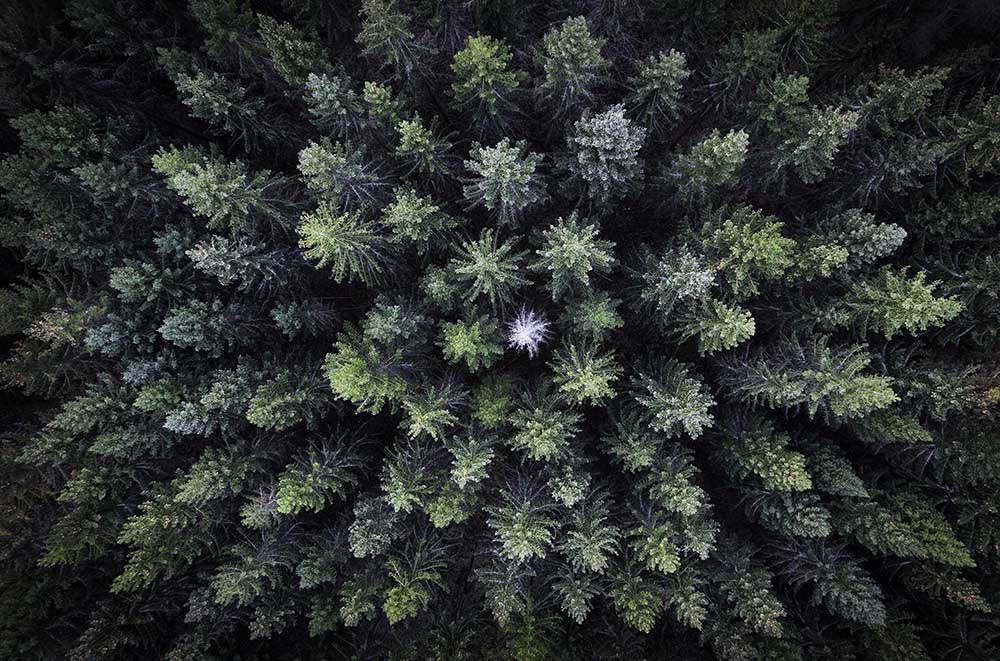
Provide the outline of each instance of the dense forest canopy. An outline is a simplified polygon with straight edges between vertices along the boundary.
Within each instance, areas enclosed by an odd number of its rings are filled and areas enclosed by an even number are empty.
[[[464,659],[987,660],[1000,656],[1000,11],[991,1],[867,0],[344,0],[24,0],[0,8],[0,245],[0,383],[0,659]]]

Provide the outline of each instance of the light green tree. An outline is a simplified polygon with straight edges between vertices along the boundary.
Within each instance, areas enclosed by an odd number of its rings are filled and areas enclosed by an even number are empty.
[[[638,63],[638,71],[628,82],[630,93],[627,99],[628,105],[636,110],[645,120],[646,127],[651,131],[662,132],[668,124],[678,119],[681,109],[681,88],[691,74],[684,54],[672,49],[651,55]]]
[[[592,95],[594,87],[609,64],[600,52],[606,41],[591,34],[584,16],[568,18],[558,26],[551,29],[543,36],[541,50],[537,59],[546,76],[539,89],[543,97],[556,102],[560,111],[565,112],[577,104],[588,100]]]
[[[734,295],[741,297],[752,296],[758,293],[759,282],[779,278],[794,262],[796,241],[781,234],[784,225],[773,216],[765,215],[762,211],[742,206],[727,213],[720,214],[717,220],[707,223],[702,230],[703,241],[709,262],[722,277]]]
[[[227,162],[215,156],[209,156],[194,147],[187,146],[180,149],[173,147],[161,149],[152,159],[153,169],[165,177],[169,188],[180,195],[197,215],[206,219],[210,228],[232,227],[237,228],[247,227],[250,223],[252,213],[256,211],[266,211],[268,207],[264,197],[270,182],[268,170],[250,175],[242,162]]]
[[[933,292],[940,282],[927,283],[923,270],[911,278],[907,278],[906,269],[899,270],[884,266],[874,277],[855,283],[845,297],[842,304],[849,319],[861,322],[864,329],[871,329],[882,333],[889,339],[904,330],[914,333],[943,325],[964,310],[964,304],[955,297],[936,297]]]
[[[690,197],[707,193],[717,188],[732,186],[736,182],[739,170],[746,157],[749,144],[749,136],[744,130],[732,131],[724,136],[715,128],[706,138],[692,146],[688,153],[678,155],[669,166],[665,174],[668,181],[674,181],[682,195]]]
[[[514,290],[530,282],[521,274],[525,252],[515,252],[516,238],[511,238],[500,243],[495,232],[488,228],[481,232],[477,240],[462,240],[456,248],[456,255],[449,264],[451,271],[460,283],[465,286],[464,298],[468,301],[472,301],[481,296],[485,296],[493,306],[509,302]]]
[[[804,407],[811,417],[818,412],[837,418],[860,418],[893,404],[899,399],[891,387],[893,379],[884,375],[864,373],[873,360],[861,345],[831,348],[827,337],[815,337],[804,341],[786,340],[765,351],[759,351],[747,357],[732,357],[723,360],[722,384],[734,394],[747,402],[760,402],[777,409]]]
[[[488,316],[483,315],[473,320],[467,321],[445,322],[442,327],[439,343],[442,349],[445,359],[451,363],[465,363],[469,370],[474,372],[482,368],[489,368],[503,353],[503,347],[497,323]]]
[[[755,322],[749,311],[738,306],[727,304],[712,298],[681,320],[681,332],[683,338],[698,337],[698,351],[700,355],[709,354],[733,348],[751,338],[755,331]]]
[[[565,344],[556,354],[550,365],[559,390],[569,403],[576,405],[588,401],[595,405],[615,395],[613,384],[617,381],[623,370],[612,355],[602,352],[592,345]]]
[[[316,261],[319,267],[331,267],[335,281],[356,280],[371,284],[380,276],[391,257],[385,240],[378,232],[374,222],[365,218],[358,212],[339,213],[333,204],[324,201],[315,211],[304,213],[299,228],[300,246],[305,250],[305,257]]]
[[[455,78],[451,89],[459,106],[471,108],[477,117],[497,120],[501,114],[512,109],[511,94],[527,76],[525,72],[509,68],[513,55],[509,47],[502,41],[486,35],[467,36],[465,47],[455,55],[450,68]]]
[[[638,403],[642,405],[651,419],[650,424],[652,428],[670,437],[678,435],[682,430],[693,438],[698,438],[705,430],[714,424],[714,416],[708,411],[716,404],[705,384],[699,377],[691,375],[691,367],[675,360],[666,360],[641,368],[633,378],[631,386],[633,396]]]
[[[553,506],[521,484],[516,484],[500,492],[501,503],[488,509],[487,525],[494,531],[500,555],[507,560],[520,563],[537,557],[544,558],[555,539],[555,532],[559,524],[553,515]]]
[[[396,128],[398,138],[394,153],[399,158],[409,163],[411,173],[418,173],[428,175],[439,175],[447,173],[448,169],[445,163],[446,152],[452,147],[449,141],[435,133],[433,123],[427,126],[419,115],[415,115],[410,119],[400,121]]]
[[[321,45],[288,23],[278,21],[266,15],[258,15],[259,32],[270,55],[272,64],[284,80],[292,87],[301,88],[305,86],[309,73],[321,73],[331,68],[329,61]]]
[[[539,256],[529,267],[534,271],[548,273],[550,277],[549,288],[555,301],[565,292],[576,289],[582,292],[588,291],[591,284],[590,277],[592,273],[608,273],[615,262],[613,255],[614,243],[597,238],[598,226],[594,224],[583,225],[575,211],[565,218],[559,218],[555,224],[542,232],[543,246],[535,253]]]
[[[388,227],[397,241],[415,245],[423,252],[436,239],[441,237],[445,232],[458,226],[461,220],[445,212],[430,197],[421,195],[411,188],[401,188],[396,190],[394,201],[384,208],[382,215],[382,223]]]

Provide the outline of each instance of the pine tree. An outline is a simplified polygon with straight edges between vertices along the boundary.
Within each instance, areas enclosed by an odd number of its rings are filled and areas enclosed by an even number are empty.
[[[281,431],[301,422],[311,422],[317,415],[320,404],[319,396],[314,391],[314,386],[305,378],[296,383],[290,372],[282,372],[273,379],[260,385],[249,402],[246,417],[249,422],[257,427]]]
[[[413,189],[398,189],[395,195],[395,200],[383,210],[382,223],[390,229],[395,240],[409,244],[415,244],[422,250],[436,240],[440,240],[443,233],[456,227],[460,221],[446,213],[428,197],[421,196]]]
[[[826,338],[817,338],[805,344],[792,340],[779,345],[773,352],[744,358],[729,358],[722,364],[725,370],[724,381],[731,390],[747,401],[762,402],[773,408],[789,408],[804,406],[811,417],[819,412],[839,418],[857,418],[886,407],[897,401],[898,397],[891,387],[892,380],[888,377],[862,373],[871,362],[871,357],[859,346],[831,349]]]
[[[487,316],[482,316],[468,323],[460,321],[445,323],[442,328],[441,337],[441,346],[445,359],[453,363],[464,362],[470,371],[476,371],[482,367],[488,368],[504,353],[496,323]]]
[[[593,404],[597,404],[615,394],[613,385],[623,370],[615,361],[613,356],[601,354],[592,346],[578,347],[570,343],[556,352],[554,361],[550,365],[554,373],[554,379],[564,397],[572,404],[579,404],[586,400]]]
[[[542,159],[540,155],[528,152],[526,143],[522,141],[514,144],[505,138],[492,147],[484,147],[479,143],[474,143],[470,151],[470,158],[464,162],[464,167],[475,175],[464,188],[465,199],[473,206],[482,206],[496,214],[501,223],[516,223],[527,208],[546,199],[545,185],[537,171]]]
[[[470,301],[482,296],[486,297],[492,306],[509,302],[515,289],[527,284],[528,280],[520,274],[524,252],[513,252],[516,244],[516,238],[511,238],[499,243],[497,235],[490,229],[484,229],[476,241],[468,240],[463,241],[457,246],[456,255],[450,263],[450,269],[454,276],[465,288],[464,298]]]
[[[265,130],[256,117],[264,109],[260,100],[246,99],[247,89],[216,71],[205,71],[187,54],[178,50],[159,49],[158,53],[160,63],[174,83],[183,104],[189,108],[192,115],[224,130],[233,133],[256,133]]]
[[[679,117],[681,109],[681,88],[691,75],[685,55],[674,50],[670,50],[651,55],[638,63],[637,74],[628,82],[631,92],[628,99],[630,105],[637,108],[649,129],[658,132],[662,131]]]
[[[312,123],[322,129],[331,129],[339,137],[345,137],[355,133],[361,129],[363,121],[363,109],[360,95],[352,88],[350,79],[333,74],[332,73],[308,73],[305,85],[305,100]]]
[[[559,218],[554,225],[542,232],[543,247],[535,253],[540,257],[529,266],[533,271],[548,272],[551,279],[549,287],[554,301],[558,299],[564,292],[575,288],[587,291],[590,285],[590,274],[593,270],[599,273],[609,271],[615,262],[613,255],[614,243],[596,238],[598,228],[595,224],[583,225],[575,212],[564,218]]]
[[[882,332],[889,339],[904,329],[912,333],[940,325],[956,317],[962,310],[962,304],[953,297],[937,298],[933,294],[933,290],[938,283],[925,283],[925,272],[919,272],[911,279],[907,280],[905,271],[900,272],[885,266],[872,280],[855,284],[845,298],[846,311],[850,318],[860,320],[864,327]]]
[[[336,208],[328,203],[323,203],[315,211],[304,214],[299,229],[300,247],[305,248],[305,256],[316,261],[318,266],[332,268],[334,279],[339,282],[345,279],[373,283],[381,274],[385,264],[391,257],[386,247],[384,238],[377,233],[374,223],[358,214],[349,212],[338,214]]]
[[[362,53],[379,59],[383,65],[391,66],[400,74],[407,74],[420,64],[420,58],[430,53],[430,48],[416,38],[410,27],[412,18],[399,10],[396,0],[363,0],[361,7],[362,25],[357,37],[358,44],[362,46]]]
[[[512,93],[527,76],[526,72],[508,69],[513,55],[509,46],[485,34],[467,38],[465,48],[455,54],[451,67],[455,80],[451,86],[456,102],[461,106],[472,108],[476,117],[504,125],[503,116],[513,108]]]
[[[392,365],[374,341],[349,326],[338,338],[335,344],[335,351],[327,355],[324,369],[333,392],[339,398],[353,402],[361,410],[369,410],[376,413],[388,404],[392,405],[399,401],[406,389],[406,382],[391,370]]]
[[[446,152],[451,148],[451,144],[444,138],[436,135],[433,121],[428,127],[418,114],[411,118],[400,122],[396,128],[397,136],[397,142],[394,154],[399,158],[409,163],[411,173],[419,173],[427,175],[441,175],[448,173],[448,167],[446,163]]]
[[[319,143],[312,142],[299,153],[298,168],[308,188],[318,195],[352,209],[360,209],[366,205],[379,200],[381,190],[385,185],[375,168],[365,159],[365,150],[338,143],[334,144],[325,139]]]
[[[414,548],[403,549],[401,557],[394,557],[387,560],[386,567],[391,587],[387,589],[383,608],[391,624],[416,615],[427,606],[431,597],[430,588],[443,586],[440,571],[446,567],[440,548],[422,540],[420,544]]]
[[[749,144],[749,137],[746,132],[741,130],[728,133],[723,137],[716,128],[710,135],[691,147],[689,153],[678,155],[665,173],[666,179],[675,181],[681,193],[687,196],[703,195],[715,188],[730,186],[735,183],[738,172],[745,159]]]
[[[624,321],[616,309],[622,304],[620,299],[611,298],[606,292],[597,291],[591,293],[584,298],[573,300],[567,304],[560,319],[561,324],[572,333],[598,343],[609,334],[623,326]]]
[[[584,16],[569,17],[560,25],[547,32],[542,39],[542,50],[538,56],[538,63],[545,73],[545,77],[539,88],[543,98],[554,100],[560,112],[565,112],[575,105],[590,98],[593,94],[593,89],[609,62],[600,54],[606,40],[592,36]]]
[[[716,403],[700,379],[691,375],[689,366],[676,361],[669,360],[653,364],[652,369],[639,371],[632,381],[632,389],[635,400],[644,407],[651,420],[651,427],[670,436],[678,435],[682,429],[693,438],[699,437],[706,428],[714,425],[714,417],[709,411]]]
[[[218,158],[207,156],[193,147],[162,149],[152,160],[154,170],[164,176],[170,189],[181,195],[195,214],[206,219],[210,228],[232,227],[237,229],[247,227],[251,219],[251,212],[266,210],[267,206],[263,197],[268,185],[269,172],[262,171],[251,176],[241,162],[228,163]]]
[[[806,457],[797,452],[787,449],[790,439],[787,434],[775,431],[772,425],[765,421],[752,421],[747,425],[727,432],[727,451],[732,453],[736,474],[742,478],[752,474],[768,491],[803,491],[811,489],[813,485],[812,478],[806,467]]]
[[[272,17],[258,14],[259,31],[270,56],[273,66],[288,85],[297,88],[303,87],[310,73],[321,73],[330,67],[327,57],[321,46],[289,23],[279,22]]]
[[[609,557],[617,547],[619,532],[617,528],[609,522],[607,504],[601,500],[591,501],[574,516],[571,529],[564,535],[560,550],[568,556],[570,564],[575,572],[605,573]],[[580,591],[579,586],[574,592]]]
[[[699,354],[713,353],[722,350],[730,349],[744,342],[752,337],[755,331],[755,321],[748,311],[737,306],[730,306],[716,300],[709,300],[701,309],[682,321],[682,333],[685,338],[697,336]]]
[[[588,196],[598,204],[623,196],[641,184],[643,167],[638,155],[645,137],[645,130],[634,126],[625,115],[625,108],[621,105],[616,105],[601,113],[593,115],[586,113],[577,121],[567,139],[568,147],[571,152],[568,162],[569,171],[582,180]]]
[[[568,452],[571,442],[579,431],[580,415],[563,407],[559,397],[544,390],[523,392],[518,406],[510,416],[510,421],[514,428],[514,433],[509,442],[513,449],[523,451],[530,459],[552,461],[561,458]]]
[[[742,206],[729,213],[722,214],[702,227],[702,233],[710,261],[720,273],[734,295],[742,297],[757,295],[760,281],[779,278],[792,263],[795,241],[782,235],[783,224],[773,216],[765,216],[761,211]]]
[[[545,557],[554,538],[554,530],[559,523],[551,516],[553,505],[530,484],[519,482],[505,488],[500,494],[500,503],[488,509],[487,525],[494,531],[501,558],[518,563],[537,557]]]
[[[319,511],[334,497],[342,494],[357,481],[351,470],[357,466],[357,461],[349,446],[342,445],[334,448],[323,447],[311,448],[286,467],[279,476],[276,497],[277,511],[282,514],[294,514],[304,509]]]

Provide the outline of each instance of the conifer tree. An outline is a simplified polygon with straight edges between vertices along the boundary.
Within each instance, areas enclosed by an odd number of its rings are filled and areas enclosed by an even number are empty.
[[[390,66],[402,75],[421,65],[420,58],[430,53],[430,48],[417,38],[411,28],[412,17],[402,11],[395,0],[364,0],[360,8],[362,21],[361,29],[357,36],[357,43],[361,45],[363,54],[377,58],[381,64]]]
[[[295,88],[304,87],[308,74],[321,73],[330,67],[322,46],[289,23],[279,22],[270,16],[258,15],[259,33],[267,49],[274,67],[287,84]]]
[[[871,281],[856,283],[846,297],[847,314],[850,318],[859,319],[865,327],[882,332],[889,339],[904,329],[912,333],[937,326],[957,316],[962,311],[962,304],[954,298],[935,298],[932,291],[937,283],[925,283],[925,272],[918,272],[912,279],[907,279],[905,272],[897,272],[887,267],[880,270]]]
[[[249,224],[251,212],[265,208],[263,196],[268,183],[268,173],[264,171],[251,176],[241,162],[229,163],[217,158],[209,157],[192,147],[172,148],[159,151],[152,159],[154,169],[166,178],[167,184],[171,189],[183,197],[194,213],[205,218],[210,227],[226,227],[243,228]]]
[[[478,143],[473,143],[469,160],[464,162],[465,168],[475,175],[464,188],[464,195],[470,204],[484,207],[491,212],[495,212],[502,223],[515,223],[527,208],[544,200],[546,196],[544,183],[536,170],[543,159],[539,155],[528,151],[524,141],[513,144],[505,138],[492,147],[484,147]]]
[[[446,213],[428,197],[421,196],[413,189],[401,189],[396,191],[395,200],[383,209],[382,221],[392,232],[395,240],[409,244],[416,244],[419,249],[424,249],[433,242],[440,239],[443,233],[457,226],[460,221]]]
[[[574,288],[585,291],[590,287],[590,272],[608,272],[615,261],[613,255],[614,243],[596,238],[597,226],[593,224],[584,226],[574,211],[569,217],[558,219],[555,225],[543,231],[543,247],[537,251],[538,259],[530,265],[533,271],[548,272],[551,279],[549,286],[554,300],[558,300],[565,291]]]
[[[338,215],[333,205],[324,202],[314,211],[303,215],[299,230],[301,247],[306,249],[305,256],[316,261],[317,265],[330,267],[337,281],[357,279],[370,284],[380,275],[389,256],[384,239],[376,231],[374,224],[357,213],[346,212]]]
[[[450,262],[450,269],[456,279],[466,287],[464,298],[470,301],[484,295],[493,306],[510,301],[514,290],[529,283],[520,273],[524,252],[514,252],[517,239],[511,238],[499,243],[497,236],[490,228],[482,231],[478,239],[462,241],[458,246],[456,257]]]
[[[465,48],[455,54],[451,69],[455,77],[452,90],[459,105],[472,108],[478,120],[489,120],[501,126],[505,125],[504,116],[514,108],[511,94],[528,75],[524,72],[508,68],[513,55],[507,45],[487,35],[467,37]]]
[[[654,363],[651,370],[641,368],[632,380],[633,396],[637,402],[643,406],[651,419],[651,427],[670,436],[678,434],[682,429],[693,438],[699,437],[706,428],[714,424],[714,417],[709,411],[716,403],[701,380],[690,374],[689,366],[672,360],[659,363]]]
[[[685,55],[674,50],[669,50],[652,55],[639,62],[637,73],[630,81],[631,92],[628,98],[631,105],[637,108],[641,116],[645,118],[647,127],[660,133],[679,117],[681,109],[681,88],[691,75]]]
[[[544,73],[544,79],[539,88],[543,97],[556,103],[560,112],[565,112],[575,105],[590,98],[593,94],[593,89],[609,62],[600,54],[606,40],[592,36],[584,16],[568,18],[560,25],[549,30],[542,39],[542,49],[538,56],[538,62]]]
[[[503,352],[497,325],[489,317],[483,316],[468,323],[461,322],[445,323],[442,328],[441,345],[446,361],[453,362],[464,361],[469,370],[475,371],[482,367],[490,367]]]
[[[556,353],[555,359],[551,366],[555,375],[555,380],[560,390],[570,403],[577,404],[587,400],[595,404],[599,403],[604,399],[614,395],[613,383],[617,380],[622,370],[611,356],[599,354],[593,347],[579,347],[571,344]]]
[[[333,144],[326,140],[317,143],[312,142],[299,153],[298,168],[308,189],[325,198],[349,208],[356,209],[380,199],[380,189],[385,186],[374,166],[365,160],[365,150],[340,143]]]
[[[738,172],[745,159],[749,144],[749,138],[746,132],[741,130],[728,133],[724,136],[716,129],[701,141],[691,147],[688,153],[678,155],[665,173],[666,179],[675,181],[681,193],[688,196],[703,195],[715,188],[729,186],[735,183]]]
[[[583,181],[588,196],[599,204],[621,196],[640,185],[642,177],[642,164],[638,157],[645,134],[644,130],[634,126],[626,116],[624,106],[616,105],[601,113],[594,115],[585,112],[583,117],[576,121],[567,141],[571,154],[568,163],[569,170]]]

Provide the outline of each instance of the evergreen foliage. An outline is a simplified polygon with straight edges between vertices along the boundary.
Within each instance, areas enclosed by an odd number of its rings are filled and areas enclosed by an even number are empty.
[[[0,659],[725,659],[1000,659],[1000,99],[996,13],[971,2],[572,0],[560,3],[495,1],[11,0],[0,9],[0,446]]]
[[[528,207],[546,199],[545,186],[537,170],[543,158],[538,154],[527,152],[527,143],[523,141],[513,144],[505,137],[493,147],[484,147],[477,142],[472,145],[469,159],[463,165],[475,175],[464,188],[464,195],[470,204],[483,207],[496,214],[501,223],[515,223]]]

